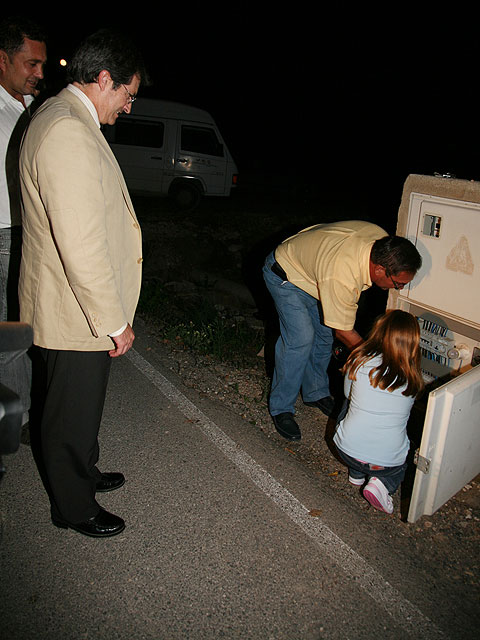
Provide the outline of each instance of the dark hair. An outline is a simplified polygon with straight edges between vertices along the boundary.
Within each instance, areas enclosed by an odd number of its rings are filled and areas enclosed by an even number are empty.
[[[1,21],[0,26],[0,49],[6,52],[10,59],[23,47],[25,38],[35,41],[46,43],[46,35],[42,28],[27,18],[21,17],[16,17],[12,16]]]
[[[420,349],[420,331],[418,321],[412,314],[401,310],[389,310],[376,320],[365,342],[361,343],[349,356],[342,370],[350,379],[355,380],[357,370],[365,363],[376,356],[381,355],[383,360],[379,366],[371,369],[369,376],[371,385],[390,392],[405,385],[406,389],[401,393],[406,396],[415,396],[423,389],[424,385],[420,367],[421,356]]]
[[[370,258],[373,263],[384,267],[388,275],[395,275],[401,272],[416,273],[421,266],[422,260],[420,254],[411,241],[399,236],[387,236],[375,241],[372,248]]]
[[[102,29],[86,38],[76,51],[68,68],[68,76],[69,82],[77,82],[81,84],[87,84],[95,82],[102,70],[108,70],[116,88],[122,84],[130,84],[134,75],[138,75],[144,84],[147,80],[146,73],[142,56],[133,41],[126,35],[111,29]]]

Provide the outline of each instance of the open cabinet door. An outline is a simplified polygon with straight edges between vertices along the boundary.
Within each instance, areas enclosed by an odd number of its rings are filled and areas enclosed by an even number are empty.
[[[431,392],[428,401],[422,438],[417,457],[417,465],[413,490],[407,520],[413,522],[423,515],[431,515],[476,476],[480,471],[480,366],[477,366]]]

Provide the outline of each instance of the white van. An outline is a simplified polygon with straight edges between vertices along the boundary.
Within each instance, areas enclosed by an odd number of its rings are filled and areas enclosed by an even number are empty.
[[[131,114],[119,116],[115,125],[104,127],[104,133],[121,167],[129,189],[133,191],[154,193],[171,197],[180,209],[193,209],[203,196],[229,196],[238,179],[238,170],[213,118],[208,112],[192,106],[166,101],[139,97],[133,105]]]

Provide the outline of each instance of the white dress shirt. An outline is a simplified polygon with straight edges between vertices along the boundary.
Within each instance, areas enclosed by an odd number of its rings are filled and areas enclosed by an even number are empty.
[[[0,85],[0,228],[8,228],[22,224],[20,219],[12,219],[6,172],[6,159],[7,149],[10,141],[11,135],[19,119],[25,110],[23,104],[8,93],[4,87]],[[33,96],[28,95],[23,97],[28,108],[33,100]]]

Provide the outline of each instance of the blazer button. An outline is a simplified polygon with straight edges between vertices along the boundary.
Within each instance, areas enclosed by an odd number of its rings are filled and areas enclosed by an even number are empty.
[[[143,258],[142,257],[138,259],[137,262],[139,264],[141,264],[143,262]]]

